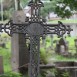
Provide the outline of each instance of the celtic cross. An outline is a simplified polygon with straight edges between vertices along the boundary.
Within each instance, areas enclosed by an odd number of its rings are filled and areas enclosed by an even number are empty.
[[[4,30],[8,35],[12,36],[12,34],[17,33],[21,34],[28,35],[29,38],[30,36],[30,55],[29,70],[29,77],[38,77],[39,75],[40,61],[40,37],[41,37],[48,34],[56,34],[60,37],[63,36],[67,31],[68,35],[72,29],[68,26],[63,25],[63,23],[59,21],[58,24],[47,24],[43,18],[42,18],[40,14],[41,8],[42,7],[44,7],[44,4],[40,1],[42,0],[31,0],[28,5],[31,7],[31,17],[26,19],[25,23],[14,23],[11,19],[8,23],[4,24],[0,24],[0,32],[2,32]]]

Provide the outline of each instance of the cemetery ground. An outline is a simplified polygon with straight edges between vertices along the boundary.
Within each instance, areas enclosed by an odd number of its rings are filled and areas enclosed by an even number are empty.
[[[51,64],[55,62],[64,61],[72,62],[70,61],[76,61],[76,59],[77,59],[75,55],[76,51],[74,39],[77,37],[69,37],[67,36],[66,40],[70,43],[68,45],[69,51],[67,52],[71,53],[71,56],[68,57],[61,55],[55,53],[56,42],[54,41],[61,39],[56,37],[56,36],[52,39],[54,39],[53,42],[53,48],[51,45],[52,40],[51,39],[48,35],[46,38],[46,44],[44,45],[42,44],[42,40],[40,41],[41,45],[40,51],[41,63],[45,65],[47,64]],[[5,34],[2,34],[1,38],[2,36],[3,40],[5,35],[9,40],[6,42],[4,43],[6,43],[6,47],[5,48],[1,47],[0,48],[0,55],[3,56],[3,62],[4,66],[3,64],[4,68],[4,74],[5,75],[1,76],[0,77],[23,77],[19,75],[21,74],[19,74],[13,73],[13,72],[11,68],[11,38]],[[50,69],[46,70],[42,70],[41,73],[42,71],[41,75],[43,75],[39,77],[47,77],[45,75],[50,72],[52,72],[53,74],[54,70],[53,68],[52,70]],[[64,76],[62,77],[66,77],[68,76]],[[25,76],[27,77],[27,75]]]
[[[71,56],[70,57],[66,57],[62,55],[58,54],[55,53],[56,44],[56,41],[60,39],[61,38],[57,38],[56,35],[53,39],[54,40],[50,40],[52,39],[49,35],[48,37],[47,35],[45,45],[43,45],[43,41],[42,40],[40,41],[41,45],[40,48],[41,46],[40,51],[41,63],[45,65],[54,63],[55,62],[66,61],[71,62],[72,61],[76,61],[77,58],[74,56],[76,52],[75,44],[74,39],[77,37],[68,37],[68,35],[66,39],[69,43],[68,47],[69,49],[69,51],[67,52],[71,53]],[[22,75],[18,73],[14,73],[14,71],[12,71],[11,67],[11,38],[4,33],[4,34],[1,35],[2,39],[6,36],[9,40],[10,39],[9,41],[8,39],[7,43],[5,40],[6,46],[5,48],[1,47],[0,48],[0,56],[3,56],[3,62],[4,70],[4,74],[2,75],[0,75],[0,77],[22,77]],[[41,74],[40,77],[48,77],[47,74],[48,76],[50,72],[54,77],[54,74],[58,74],[57,73],[56,69],[52,68],[54,69],[49,68],[51,69],[46,69],[45,71],[45,69],[40,71]],[[68,74],[68,72],[64,72],[63,75],[63,77],[69,77]],[[64,20],[63,20],[63,22],[68,22]],[[53,21],[52,23],[56,22],[57,21]],[[28,77],[28,75],[24,76],[27,77]],[[53,41],[53,45],[51,44]],[[6,20],[5,23],[7,22]],[[73,21],[72,19],[71,21]],[[42,39],[41,37],[40,39]]]

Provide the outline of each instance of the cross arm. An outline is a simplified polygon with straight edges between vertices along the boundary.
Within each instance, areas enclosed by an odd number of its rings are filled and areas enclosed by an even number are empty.
[[[58,24],[44,24],[45,29],[46,31],[45,30],[46,34],[56,34],[60,37],[64,35],[65,33],[70,34],[71,30],[72,31],[74,30],[69,27],[71,26],[64,25],[62,22],[58,21]]]
[[[28,24],[29,23],[24,22],[26,23],[13,23],[13,21],[11,20],[9,21],[5,24],[0,24],[0,32],[4,32],[3,31],[9,35],[10,36],[12,36],[13,33],[21,33],[26,34],[27,32],[26,33],[26,28]]]

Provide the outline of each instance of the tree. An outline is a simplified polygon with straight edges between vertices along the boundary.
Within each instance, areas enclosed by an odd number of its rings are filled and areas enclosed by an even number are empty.
[[[20,0],[21,3],[24,8],[28,3],[28,0]]]
[[[77,10],[77,0],[58,0],[55,10],[55,13],[57,13],[57,15],[63,18],[67,18],[65,17],[69,18],[72,14],[72,12]]]
[[[24,6],[27,2],[27,0],[3,0],[3,6],[4,14],[3,12],[4,16],[3,14],[4,20],[11,17],[12,12],[18,8],[18,6],[20,10],[19,4],[20,6],[20,1]],[[0,13],[0,21],[1,19],[1,11]],[[18,4],[14,2],[18,2],[19,5],[15,5]],[[1,2],[0,4],[0,9],[1,7]]]
[[[66,18],[66,17],[69,18],[72,15],[72,11],[77,10],[77,0],[50,0],[50,2],[49,3],[46,3],[46,2],[44,3],[44,7],[42,8],[42,13],[41,13],[43,16],[47,16],[49,14],[49,12],[55,12],[57,15],[63,18]],[[4,7],[5,9],[9,10],[10,8],[13,11],[12,9],[14,9],[14,5],[15,5],[14,0],[4,0]],[[20,4],[22,4],[24,8],[28,4],[29,0],[20,0]],[[49,1],[49,0],[43,0],[43,1]],[[42,1],[42,0],[41,0]]]
[[[68,18],[72,15],[72,11],[73,11],[77,10],[77,0],[49,0],[52,2],[48,3],[44,3],[45,5],[42,11],[42,13],[45,17],[49,12],[53,12],[52,11],[58,15],[59,16],[63,18]]]
[[[54,12],[56,7],[57,6],[55,6],[57,2],[54,0],[53,1],[46,3],[45,1],[44,6],[42,9],[42,15],[45,16],[49,14],[49,12]]]

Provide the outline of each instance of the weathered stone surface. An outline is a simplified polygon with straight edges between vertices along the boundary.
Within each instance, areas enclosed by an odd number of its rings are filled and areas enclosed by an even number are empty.
[[[12,46],[11,44],[12,48],[12,58],[11,59],[12,63],[12,67],[13,71],[15,69],[18,69],[14,71],[15,72],[19,72],[20,71],[22,73],[27,72],[26,68],[25,70],[25,65],[23,68],[19,69],[16,68],[18,68],[26,64],[28,64],[29,60],[29,51],[27,49],[26,44],[25,35],[21,34],[13,34],[12,39],[11,37],[12,43],[11,42]],[[24,70],[23,71],[23,69],[24,69]]]
[[[68,50],[68,45],[66,41],[65,42],[64,38],[61,38],[58,42],[57,40],[56,46],[56,50],[55,50],[57,54],[60,54],[67,57],[69,55]]]
[[[13,23],[24,23],[26,18],[26,17],[23,11],[21,10],[19,11],[15,11],[12,16]]]

